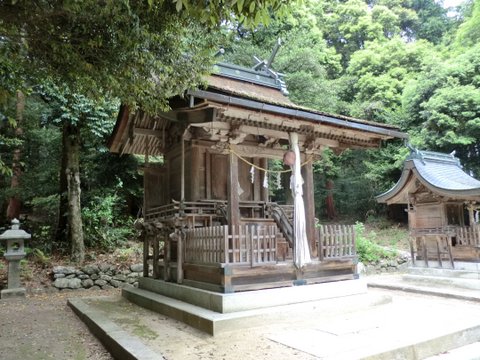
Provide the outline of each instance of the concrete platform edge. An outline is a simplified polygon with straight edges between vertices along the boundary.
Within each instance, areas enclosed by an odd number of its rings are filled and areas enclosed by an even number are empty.
[[[118,326],[108,319],[99,311],[94,310],[80,299],[68,299],[68,304],[74,312],[87,326],[90,330],[112,355],[115,359],[128,360],[160,360],[165,358],[163,356],[154,352],[134,336],[124,331]]]
[[[396,290],[413,293],[442,297],[446,298],[462,300],[480,302],[480,297],[471,296],[454,293],[441,291],[433,289],[421,288],[415,286],[403,285],[389,284],[373,282],[368,282],[367,286],[371,288],[380,288],[390,290]]]
[[[202,289],[194,288],[179,284],[166,282],[150,278],[139,278],[139,288],[210,310],[219,313],[229,313],[294,304],[303,302],[307,302],[360,294],[367,292],[367,285],[365,281],[361,279],[332,282],[299,286],[284,287],[252,291],[241,292],[229,294],[217,293]]]
[[[402,359],[423,359],[471,344],[477,342],[480,337],[480,325],[478,325],[473,327],[457,331],[453,333],[423,341],[419,343],[390,350],[389,351],[363,358],[362,360],[379,360]]]

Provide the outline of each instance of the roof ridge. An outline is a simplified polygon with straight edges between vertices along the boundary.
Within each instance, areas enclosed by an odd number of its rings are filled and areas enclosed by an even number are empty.
[[[455,157],[455,151],[448,153],[444,153],[425,150],[419,150],[415,148],[411,148],[411,152],[409,158],[410,160],[415,159],[420,159],[424,165],[426,161],[430,161],[456,165],[462,169],[462,166],[459,158]]]

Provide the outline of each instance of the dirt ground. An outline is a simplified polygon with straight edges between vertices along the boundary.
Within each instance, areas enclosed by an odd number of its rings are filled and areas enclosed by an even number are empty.
[[[49,359],[60,360],[108,360],[113,359],[110,355],[67,305],[67,297],[92,296],[92,291],[81,291],[69,292],[46,293],[28,296],[23,299],[0,299],[0,360],[45,360]],[[113,295],[119,291],[96,291],[97,293]]]
[[[266,336],[270,328],[266,325],[240,330],[228,331],[212,336],[183,323],[165,316],[137,306],[126,300],[116,297],[95,298],[86,300],[87,304],[102,312],[117,325],[128,333],[137,337],[147,346],[166,360],[213,360],[277,360],[281,359],[296,360],[313,360],[319,358],[307,353],[271,340]],[[288,328],[288,323],[283,325]]]

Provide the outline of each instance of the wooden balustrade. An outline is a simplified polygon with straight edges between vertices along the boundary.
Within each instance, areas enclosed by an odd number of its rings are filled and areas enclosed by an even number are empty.
[[[263,226],[239,225],[231,228],[231,235],[228,226],[218,226],[190,229],[186,231],[185,246],[185,262],[189,263],[204,264],[234,264],[255,266],[270,263],[276,263],[277,254],[276,233],[277,231],[276,226]]]
[[[456,240],[458,245],[480,246],[480,225],[476,225],[472,226],[462,226],[456,227]]]
[[[353,225],[320,225],[318,228],[319,250],[319,254],[320,260],[326,259],[348,257],[356,256],[355,241],[355,233]]]

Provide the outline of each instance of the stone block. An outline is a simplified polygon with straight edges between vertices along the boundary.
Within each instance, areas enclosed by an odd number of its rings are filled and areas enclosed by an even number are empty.
[[[107,281],[105,280],[97,279],[99,280],[95,280],[94,284],[99,286],[102,287],[106,285],[107,283]]]
[[[82,267],[82,271],[86,274],[90,275],[98,273],[99,269],[97,265],[91,264],[89,265],[84,265],[86,266]]]
[[[134,272],[138,273],[143,272],[143,264],[141,263],[137,264],[134,264],[130,266],[130,270],[133,272]]]
[[[66,278],[59,278],[54,281],[53,286],[60,289],[68,289],[66,288],[73,289],[77,289],[81,287],[81,280],[77,278],[68,279]]]
[[[89,288],[93,286],[94,284],[93,280],[89,279],[84,279],[83,281],[82,279],[81,285],[82,283],[82,287],[87,288]]]

